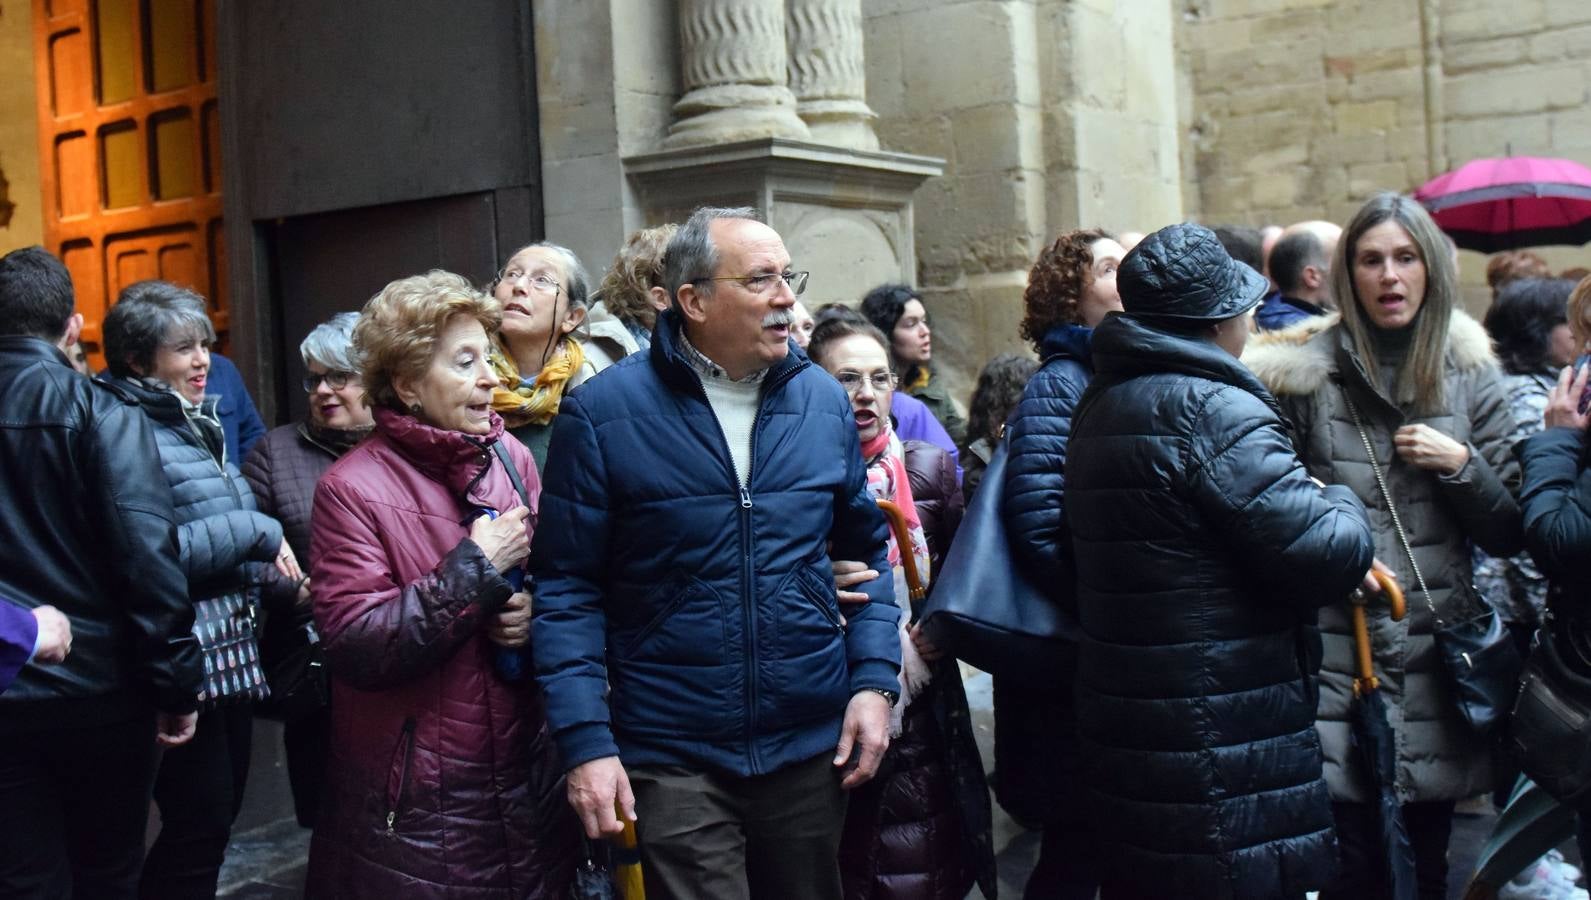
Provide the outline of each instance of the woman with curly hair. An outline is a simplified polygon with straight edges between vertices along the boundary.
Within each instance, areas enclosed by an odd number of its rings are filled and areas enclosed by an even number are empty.
[[[609,270],[603,277],[594,298],[601,298],[592,306],[589,319],[593,324],[612,319],[621,323],[642,351],[649,348],[657,315],[671,305],[663,283],[663,258],[668,243],[679,227],[674,224],[665,224],[632,232],[616,255]]]
[[[1092,228],[1064,233],[1042,252],[1029,274],[1020,333],[1037,350],[1043,365],[1027,385],[1010,424],[1003,513],[1014,553],[1040,584],[1053,585],[1053,601],[1067,607],[1075,606],[1075,579],[1070,561],[1071,541],[1063,508],[1066,457],[1073,416],[1092,374],[1090,343],[1094,328],[1111,312],[1122,309],[1116,286],[1116,271],[1126,252],[1108,233]],[[997,796],[1012,816],[1044,827],[1040,857],[1026,888],[1025,898],[1093,898],[1100,879],[1090,847],[1089,821],[1079,786],[1075,712],[1069,679],[1040,688],[995,680]]]

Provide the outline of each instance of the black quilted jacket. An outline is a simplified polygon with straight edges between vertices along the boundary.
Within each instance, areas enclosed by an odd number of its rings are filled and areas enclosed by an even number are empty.
[[[235,466],[226,460],[220,423],[197,417],[190,420],[176,395],[135,379],[117,378],[114,383],[137,396],[154,426],[162,470],[172,492],[178,527],[179,558],[188,576],[190,598],[196,602],[246,590],[250,583],[249,562],[270,563],[278,553],[283,537],[282,526],[274,519],[257,511],[252,493]],[[213,417],[214,397],[205,400],[205,408]]]
[[[1297,895],[1328,883],[1335,866],[1333,823],[1314,723],[1319,640],[1313,624],[1318,607],[1343,599],[1370,566],[1374,546],[1362,505],[1346,487],[1316,487],[1293,451],[1274,399],[1238,361],[1213,344],[1152,329],[1129,316],[1115,315],[1097,328],[1092,343],[1095,376],[1077,409],[1069,445],[1065,499],[1078,577],[1078,609],[1085,636],[1079,647],[1077,710],[1080,747],[1109,884],[1143,896],[1272,898]]]

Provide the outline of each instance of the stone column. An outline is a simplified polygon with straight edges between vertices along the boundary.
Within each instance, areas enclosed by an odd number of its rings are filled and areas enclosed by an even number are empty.
[[[763,138],[811,139],[809,129],[796,113],[796,100],[788,87],[784,0],[679,0],[679,10],[684,96],[673,106],[676,119],[664,144],[669,149]]]
[[[876,116],[866,102],[866,84],[862,0],[787,0],[786,30],[789,58],[789,84],[797,99],[799,116],[808,124],[815,142],[869,151],[880,149],[872,124]]]

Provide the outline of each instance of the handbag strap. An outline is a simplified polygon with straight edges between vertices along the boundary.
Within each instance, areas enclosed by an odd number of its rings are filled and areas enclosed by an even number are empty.
[[[503,465],[523,505],[529,507],[528,494],[517,468],[513,463],[501,440],[493,442],[492,449]]]
[[[1412,550],[1410,543],[1391,495],[1372,443],[1356,406],[1345,386],[1340,386],[1345,403],[1367,453],[1378,488],[1385,502],[1401,547],[1410,564],[1425,602],[1438,627],[1445,625],[1438,613]]]

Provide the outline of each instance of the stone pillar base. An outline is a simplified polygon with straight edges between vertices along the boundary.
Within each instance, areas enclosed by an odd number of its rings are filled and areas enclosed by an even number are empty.
[[[916,282],[912,194],[925,179],[942,174],[945,161],[924,156],[838,148],[775,138],[668,151],[625,158],[625,171],[636,185],[649,225],[683,221],[697,206],[756,206],[783,238],[795,269],[813,273],[803,301],[810,309],[835,300],[855,305],[869,288],[886,281]]]
[[[784,86],[743,85],[716,85],[688,92],[674,107],[676,120],[663,144],[666,150],[771,137],[801,140],[809,137],[808,127],[798,115],[795,96]]]

